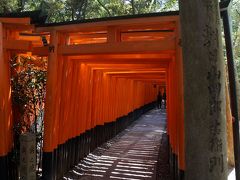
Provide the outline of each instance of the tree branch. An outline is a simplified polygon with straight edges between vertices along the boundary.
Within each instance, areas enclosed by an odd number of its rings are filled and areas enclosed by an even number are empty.
[[[149,7],[149,13],[152,9],[152,7],[155,2],[156,4],[156,0],[152,0]]]
[[[240,13],[236,8],[236,11],[239,17],[240,17]]]
[[[110,16],[112,16],[110,12],[100,0],[97,0],[97,1],[108,14]]]
[[[135,4],[134,0],[131,0],[132,12],[133,15],[136,14],[135,9]]]

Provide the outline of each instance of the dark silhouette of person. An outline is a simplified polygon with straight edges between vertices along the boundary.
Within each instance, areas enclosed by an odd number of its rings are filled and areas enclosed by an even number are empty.
[[[163,98],[161,92],[158,92],[157,101],[157,108],[160,109],[161,109],[162,104],[162,100]]]
[[[166,92],[164,91],[162,98],[164,102],[164,108],[166,108]]]

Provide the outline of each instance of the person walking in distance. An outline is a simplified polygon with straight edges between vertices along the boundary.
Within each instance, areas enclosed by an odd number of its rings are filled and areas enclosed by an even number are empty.
[[[161,92],[158,92],[157,101],[157,108],[160,109],[161,109],[162,103],[162,98],[163,100]]]
[[[166,108],[166,92],[164,91],[162,98],[164,102],[164,108]]]

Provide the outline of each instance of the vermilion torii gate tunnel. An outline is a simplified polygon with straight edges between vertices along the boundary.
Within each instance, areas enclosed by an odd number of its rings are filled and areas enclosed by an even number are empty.
[[[177,170],[182,174],[185,170],[185,155],[184,130],[183,71],[179,16],[177,12],[167,12],[154,14],[91,20],[76,22],[36,25],[32,25],[29,17],[16,18],[10,17],[0,17],[0,116],[1,120],[0,127],[0,152],[1,176],[8,180],[8,156],[13,147],[12,126],[11,92],[9,66],[9,60],[11,56],[21,53],[27,53],[33,56],[48,57],[47,91],[44,122],[43,179],[58,179],[84,156],[103,142],[114,136],[131,122],[148,110],[154,107],[158,91],[165,89],[167,94],[167,129],[171,150],[171,157]],[[42,45],[43,35],[47,40],[47,44]]]

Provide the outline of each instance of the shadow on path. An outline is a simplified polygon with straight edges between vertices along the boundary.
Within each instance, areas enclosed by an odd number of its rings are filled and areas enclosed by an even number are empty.
[[[70,171],[65,175],[64,179],[69,179],[94,180],[101,179],[106,180],[110,179],[133,180],[155,180],[157,179],[166,180],[170,179],[168,168],[168,160],[167,155],[168,151],[167,147],[166,122],[166,114],[165,110],[152,110],[141,116],[139,119],[126,129],[115,137],[92,152]]]

